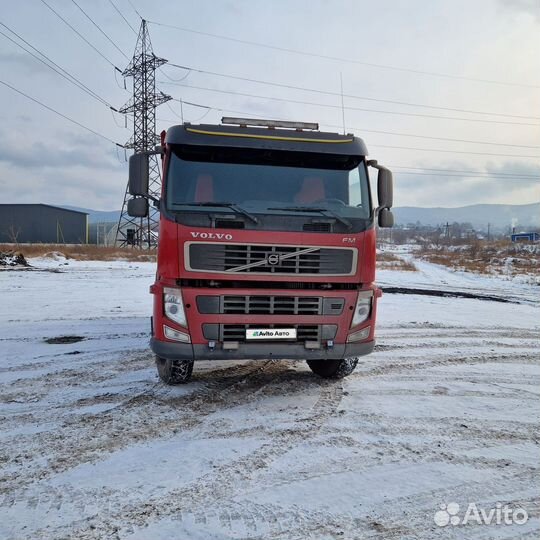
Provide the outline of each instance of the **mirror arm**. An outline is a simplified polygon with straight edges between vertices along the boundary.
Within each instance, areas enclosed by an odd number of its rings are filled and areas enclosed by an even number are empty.
[[[152,201],[154,206],[159,208],[160,203],[160,199],[153,196],[154,195],[148,194],[144,194],[146,195],[140,195],[140,197],[145,198]]]
[[[381,165],[379,165],[377,160],[368,160],[366,163],[367,165],[372,167],[378,170],[389,170],[388,168]]]
[[[152,155],[161,155],[163,156],[165,152],[165,148],[161,145],[157,145],[154,150],[146,150],[139,153],[144,154],[149,156]]]

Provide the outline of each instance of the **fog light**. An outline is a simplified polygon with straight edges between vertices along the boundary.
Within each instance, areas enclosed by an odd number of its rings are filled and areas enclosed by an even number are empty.
[[[190,343],[190,336],[187,334],[176,330],[167,326],[168,325],[163,325],[164,334],[166,338],[172,340],[186,343]]]
[[[371,330],[370,326],[364,328],[349,335],[347,339],[347,342],[355,342],[364,340],[368,338]]]

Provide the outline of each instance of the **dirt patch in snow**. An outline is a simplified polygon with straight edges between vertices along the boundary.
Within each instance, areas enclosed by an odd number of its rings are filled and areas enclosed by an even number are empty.
[[[413,288],[403,287],[390,287],[382,287],[383,292],[389,294],[393,293],[440,297],[457,298],[463,298],[474,299],[506,303],[522,303],[518,301],[501,297],[477,293],[473,293],[464,291],[450,291],[434,289]]]
[[[30,267],[30,264],[26,260],[24,256],[21,252],[11,251],[0,251],[0,267],[20,268],[23,267]]]
[[[49,344],[71,344],[83,341],[85,337],[73,335],[69,335],[67,336],[59,336],[45,339],[44,341]]]

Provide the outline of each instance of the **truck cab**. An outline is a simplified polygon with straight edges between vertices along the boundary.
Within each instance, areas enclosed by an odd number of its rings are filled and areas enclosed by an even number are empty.
[[[321,132],[316,124],[223,118],[221,125],[176,125],[167,130],[159,150],[164,161],[161,199],[153,201],[160,209],[159,236],[156,279],[150,290],[154,297],[151,345],[161,380],[172,385],[189,380],[195,360],[281,359],[306,360],[313,372],[323,377],[338,378],[352,373],[360,356],[370,353],[375,345],[375,322],[379,292],[375,284],[376,226],[392,226],[392,175],[387,169],[368,159],[365,143],[356,136]],[[141,217],[148,213],[148,154],[137,154],[131,157],[129,190],[134,197],[127,208],[132,216]],[[368,174],[369,165],[378,169],[378,204],[374,205]]]

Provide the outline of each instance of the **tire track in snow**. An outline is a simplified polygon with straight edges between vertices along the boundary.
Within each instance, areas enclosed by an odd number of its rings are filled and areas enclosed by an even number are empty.
[[[155,383],[102,413],[84,416],[73,414],[57,429],[35,435],[30,438],[32,443],[26,448],[23,454],[13,456],[19,465],[13,473],[5,475],[0,484],[0,494],[9,490],[27,486],[36,478],[43,480],[79,464],[102,459],[106,454],[146,440],[154,440],[184,430],[191,430],[203,422],[204,418],[216,411],[236,406],[248,401],[250,396],[274,378],[267,373],[265,377],[255,377],[260,373],[273,369],[270,363],[254,362],[217,370],[217,376],[199,388],[187,386],[188,394],[175,396],[175,388],[170,388],[160,383]],[[45,447],[49,457],[47,464],[36,464]],[[12,452],[6,444],[4,451],[8,456]],[[12,442],[20,447],[20,436]],[[201,377],[204,381],[210,374]],[[239,387],[243,392],[234,392]]]
[[[345,511],[318,511],[300,506],[288,508],[272,504],[249,503],[230,500],[261,482],[268,490],[316,478],[319,473],[290,471],[278,474],[273,482],[267,478],[275,473],[275,461],[304,444],[322,445],[320,441],[334,437],[336,450],[354,446],[354,440],[346,443],[344,424],[333,425],[337,418],[348,418],[339,414],[341,400],[346,399],[342,384],[363,386],[369,380],[389,380],[426,381],[424,390],[402,391],[404,403],[408,396],[429,396],[428,388],[443,384],[448,377],[453,382],[472,378],[478,382],[504,383],[504,376],[484,373],[457,375],[453,367],[492,364],[537,365],[537,352],[529,345],[517,355],[505,353],[508,346],[501,347],[499,330],[488,330],[489,344],[497,350],[491,354],[476,354],[470,350],[485,333],[438,328],[416,330],[426,346],[438,340],[437,332],[448,341],[432,356],[426,356],[426,347],[412,347],[409,356],[399,356],[399,351],[384,349],[363,360],[353,375],[343,383],[329,383],[315,379],[307,372],[293,371],[287,363],[253,363],[198,374],[188,395],[147,380],[143,389],[138,384],[125,394],[117,393],[122,402],[109,411],[80,418],[72,415],[50,445],[44,436],[30,452],[36,452],[27,474],[11,478],[16,498],[26,497],[31,481],[43,482],[50,476],[84,462],[98,462],[112,451],[165,436],[175,430],[208,437],[217,424],[207,421],[213,413],[252,405],[282,395],[288,399],[317,387],[319,393],[314,409],[297,413],[292,426],[246,430],[243,436],[252,437],[263,432],[269,441],[249,456],[228,462],[196,483],[159,497],[121,504],[121,493],[114,491],[104,494],[119,504],[120,511],[53,530],[34,531],[29,537],[54,538],[58,537],[101,538],[107,534],[114,538],[129,534],[128,522],[143,526],[167,516],[181,516],[180,523],[198,522],[230,531],[245,530],[247,537],[304,538],[356,533],[365,537],[402,538],[409,534],[419,538],[431,538],[433,532],[426,523],[426,511],[433,509],[433,497],[455,497],[455,491],[447,488],[418,494],[417,501],[406,498],[392,500],[392,508],[398,503],[423,524],[410,530],[403,526],[403,515],[396,511],[372,512],[370,519],[359,520]],[[487,444],[530,441],[531,433],[528,427],[507,422],[481,422],[476,426],[462,427],[460,418],[430,417],[415,421],[362,411],[355,419],[363,434],[381,438],[380,443],[361,447],[368,455],[364,464],[374,467],[390,463],[429,463],[441,461],[487,470],[505,467],[500,459],[462,456],[459,449],[453,450],[456,441]],[[515,464],[503,480],[522,490],[530,474],[526,467]],[[460,484],[460,492],[486,496],[501,483],[495,479],[492,484],[482,483]],[[51,453],[54,470],[49,473],[31,465],[39,450]],[[535,333],[510,331],[504,336],[521,348],[525,334],[530,340]],[[358,470],[345,461],[331,461],[337,468],[319,475]],[[70,461],[63,462],[65,446],[74,442],[82,444]],[[69,369],[67,374],[54,374],[59,386],[76,384]],[[399,343],[400,337],[382,328],[382,345]],[[215,431],[214,436],[237,436],[243,432],[225,427]],[[382,388],[378,395],[383,399],[399,399],[400,394]],[[88,386],[100,388],[102,377],[89,375]],[[502,399],[519,394],[521,390],[503,389],[505,394],[493,399]],[[130,372],[129,353],[123,361],[119,373]],[[453,394],[453,398],[481,397],[482,391],[471,394]],[[424,444],[406,442],[412,437],[426,439]],[[432,441],[441,441],[441,449],[430,449]],[[95,396],[95,403],[114,399],[110,397]],[[69,409],[74,402],[67,399],[62,408]],[[79,404],[92,405],[91,397]],[[435,376],[432,369],[446,368]],[[370,391],[360,390],[369,401]],[[412,345],[419,336],[409,336]]]
[[[212,500],[219,504],[224,501],[234,492],[241,492],[241,485],[251,481],[283,453],[289,451],[298,444],[316,436],[328,417],[336,413],[343,393],[342,383],[314,379],[305,372],[298,377],[301,381],[309,380],[320,393],[310,413],[310,419],[306,422],[304,414],[298,421],[299,425],[273,434],[271,440],[245,458],[230,462],[216,474],[211,474],[198,480],[195,484],[184,489],[168,493],[166,497],[167,502],[164,510],[164,499],[148,500],[132,508],[127,505],[120,510],[117,515],[111,516],[109,525],[102,517],[91,521],[92,531],[90,537],[101,537],[114,531],[114,523],[122,516],[133,524],[144,515],[145,519],[166,515],[177,515],[187,511],[202,523],[206,519],[206,515],[197,511],[198,507]],[[227,402],[229,407],[243,405],[250,402],[250,398],[260,399],[260,393],[270,387],[269,395],[276,395],[283,390],[282,385],[288,383],[291,375],[289,368],[277,363],[273,362],[259,368],[234,383],[228,391],[235,396]],[[253,523],[259,523],[261,515],[255,513]],[[202,420],[190,426],[191,431],[202,424]],[[242,393],[234,392],[235,386],[241,386]],[[211,411],[206,411],[205,417],[217,410],[213,406]],[[81,531],[77,533],[78,537],[85,538]],[[65,534],[64,530],[54,534]],[[218,409],[223,410],[223,402]],[[203,429],[201,436],[206,436]],[[253,525],[252,530],[257,530]]]

